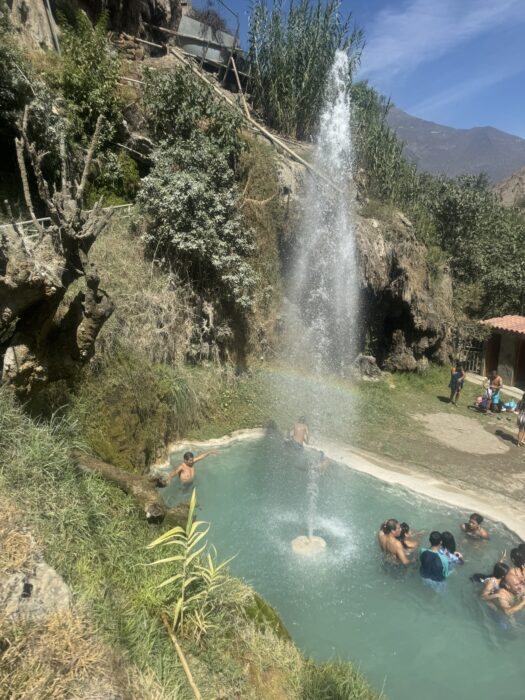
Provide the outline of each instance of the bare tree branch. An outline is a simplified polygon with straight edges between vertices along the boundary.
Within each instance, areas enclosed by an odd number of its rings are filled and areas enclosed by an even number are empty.
[[[25,164],[22,139],[15,138],[15,146],[21,178],[24,197],[27,207],[34,225],[41,236],[42,234],[42,228],[34,212],[29,186],[27,172]]]
[[[103,115],[99,115],[96,125],[95,131],[90,144],[85,162],[80,184],[77,188],[76,197],[78,205],[81,206],[83,195],[90,169],[92,161],[100,140],[103,119]]]

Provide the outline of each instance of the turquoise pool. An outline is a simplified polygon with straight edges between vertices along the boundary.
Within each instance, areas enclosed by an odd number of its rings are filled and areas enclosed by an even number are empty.
[[[314,533],[324,537],[328,545],[326,552],[311,559],[292,553],[290,541],[306,533],[311,492],[305,453],[269,437],[258,440],[235,442],[197,465],[195,485],[200,506],[199,517],[211,523],[210,539],[223,559],[236,554],[231,566],[232,573],[249,581],[278,611],[298,646],[318,660],[345,658],[356,662],[378,690],[384,689],[390,700],[523,700],[525,696],[525,610],[510,624],[478,599],[478,588],[468,580],[472,572],[489,572],[502,551],[516,545],[516,539],[503,526],[487,522],[492,540],[487,543],[465,542],[458,527],[468,513],[382,482],[335,463],[317,477],[317,514],[313,520]],[[377,548],[376,533],[380,523],[389,516],[408,521],[414,530],[451,530],[467,561],[449,577],[447,592],[439,594],[421,584],[417,566],[407,572],[384,564]],[[182,498],[182,488],[175,480],[166,491],[166,500],[172,503]],[[181,454],[173,454],[172,464],[180,463]]]

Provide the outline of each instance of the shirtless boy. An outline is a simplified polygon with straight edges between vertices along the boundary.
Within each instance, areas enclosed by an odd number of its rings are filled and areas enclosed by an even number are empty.
[[[198,462],[213,454],[218,454],[218,452],[213,450],[202,454],[195,458],[192,452],[186,452],[183,456],[183,462],[175,469],[169,473],[166,479],[165,485],[168,486],[172,480],[177,475],[182,483],[189,484],[193,481],[195,474],[194,465]]]
[[[489,536],[488,531],[480,526],[483,521],[483,517],[477,513],[471,514],[467,523],[461,524],[461,529],[465,532],[468,537],[475,539],[488,540]]]
[[[407,566],[414,563],[414,560],[409,559],[406,555],[402,542],[398,538],[401,533],[401,524],[395,519],[389,519],[382,524],[378,533],[378,541],[382,550],[393,563],[400,564]]]
[[[309,435],[305,417],[301,416],[294,425],[290,432],[290,436],[294,442],[299,445],[303,446],[304,443],[308,443]]]

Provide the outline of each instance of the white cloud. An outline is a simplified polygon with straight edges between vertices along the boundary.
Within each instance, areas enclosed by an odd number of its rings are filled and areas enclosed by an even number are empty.
[[[400,7],[383,9],[372,20],[363,57],[360,77],[370,79],[376,83],[385,81],[400,73],[407,74],[422,64],[438,58],[454,48],[484,33],[502,26],[525,22],[525,2],[521,0],[420,0],[408,0]]]

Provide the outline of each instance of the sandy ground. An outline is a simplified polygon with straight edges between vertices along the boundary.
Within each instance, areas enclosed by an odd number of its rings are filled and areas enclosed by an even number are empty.
[[[428,435],[444,445],[463,452],[480,455],[502,454],[510,450],[510,442],[503,442],[495,435],[487,431],[483,425],[473,418],[468,417],[448,412],[439,412],[431,414],[415,415],[412,417],[423,424]]]

